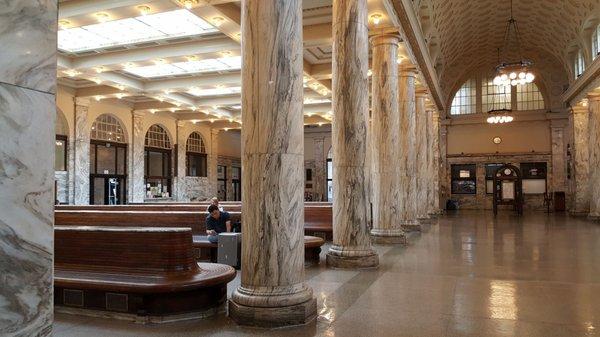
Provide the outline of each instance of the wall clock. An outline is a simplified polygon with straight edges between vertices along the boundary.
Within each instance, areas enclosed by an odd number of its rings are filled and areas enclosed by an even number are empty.
[[[495,144],[500,144],[502,141],[503,140],[499,137],[495,137],[494,136],[493,141]]]

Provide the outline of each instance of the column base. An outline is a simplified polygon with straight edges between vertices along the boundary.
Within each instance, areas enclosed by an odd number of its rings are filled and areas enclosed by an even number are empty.
[[[303,284],[292,286],[280,289],[268,287],[248,288],[240,287],[233,293],[231,298],[228,302],[228,313],[230,318],[240,325],[270,328],[282,327],[307,324],[315,320],[317,313],[317,301],[312,295],[312,290]]]
[[[422,231],[422,225],[416,220],[409,220],[411,221],[406,221],[403,223],[401,225],[402,230],[406,231],[407,232],[413,232],[418,231],[418,232]]]
[[[372,249],[360,250],[349,250],[339,246],[333,245],[330,249],[326,256],[326,264],[328,267],[342,269],[361,269],[376,268],[379,264],[379,257]]]
[[[251,307],[239,304],[230,299],[228,302],[228,307],[229,317],[233,319],[239,325],[251,326],[271,328],[300,325],[304,325],[310,323],[316,319],[317,313],[317,303],[316,298],[311,298],[309,301],[291,306],[277,307]]]
[[[371,242],[379,244],[407,244],[407,239],[406,235],[402,229],[371,229]]]

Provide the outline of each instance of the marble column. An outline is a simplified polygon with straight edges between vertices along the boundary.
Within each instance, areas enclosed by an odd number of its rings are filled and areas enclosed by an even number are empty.
[[[177,168],[174,180],[174,191],[173,195],[177,201],[188,201],[185,181],[186,171],[187,133],[185,129],[186,123],[185,121],[176,121],[177,130],[176,134],[177,144],[177,150],[175,154],[175,159],[177,163],[176,168]]]
[[[207,162],[207,173],[209,181],[210,186],[210,190],[209,195],[212,197],[216,197],[218,194],[218,175],[217,171],[218,161],[218,137],[220,130],[218,129],[211,129],[210,138],[210,151],[208,155]],[[227,175],[231,175],[230,168],[228,169]],[[233,194],[227,193],[228,198]],[[228,178],[228,184],[231,184],[229,177]]]
[[[90,129],[88,126],[88,114],[90,103],[90,98],[74,97],[75,117],[75,144],[74,153],[75,157],[74,166],[74,205],[89,205],[90,185]]]
[[[327,254],[327,265],[336,268],[365,268],[376,267],[379,263],[378,256],[371,247],[368,223],[370,211],[368,189],[369,179],[367,175],[366,149],[368,120],[368,66],[369,60],[368,49],[367,0],[333,0],[333,76],[332,85],[333,101],[332,105],[334,118],[332,126],[333,167],[333,243]]]
[[[589,168],[590,208],[588,218],[592,220],[600,220],[600,94],[593,93],[595,94],[588,96],[589,106]]]
[[[589,192],[589,150],[588,143],[589,139],[588,135],[589,117],[589,110],[587,106],[577,106],[572,108],[573,126],[574,150],[573,162],[574,166],[574,172],[573,199],[570,212],[574,215],[588,215],[590,203]]]
[[[303,204],[304,184],[303,87],[302,2],[298,0],[242,0],[243,65],[242,70],[242,190],[243,215],[241,285],[234,291],[229,302],[229,316],[239,324],[270,327],[303,324],[313,321],[316,316],[317,304],[311,288],[306,285],[304,273],[304,209]]]
[[[439,194],[440,174],[440,165],[439,134],[439,112],[434,107],[430,107],[428,116],[430,117],[429,138],[429,154],[428,158],[429,162],[430,179],[429,192],[429,210],[428,212],[431,216],[440,214],[440,198]]]
[[[428,152],[428,140],[429,136],[428,129],[431,122],[426,109],[426,101],[428,93],[426,90],[421,88],[415,92],[416,119],[415,136],[416,169],[415,173],[417,181],[416,188],[417,216],[420,223],[428,223],[431,219],[429,215],[428,192],[430,184],[430,178],[428,162],[429,153]]]
[[[397,34],[384,34],[371,37],[372,49],[372,117],[371,130],[369,138],[372,158],[371,163],[373,226],[371,233],[372,241],[379,243],[406,243],[406,237],[400,223],[400,215],[399,192],[401,188],[399,178],[400,173],[396,164],[399,157],[399,134],[398,77],[397,55],[400,38]]]
[[[56,106],[56,71],[57,1],[42,1],[23,0],[19,1],[5,1],[0,4],[0,217],[0,336],[6,337],[27,336],[52,336],[53,300],[53,230],[55,130]]]
[[[438,190],[439,206],[440,210],[444,210],[447,201],[450,195],[449,176],[448,172],[447,153],[447,137],[448,129],[446,124],[442,124],[442,120],[440,120],[439,129],[439,144],[438,148],[439,150],[439,154],[438,158],[440,162],[438,166],[439,168],[438,183]]]
[[[145,164],[144,155],[145,147],[144,112],[136,111],[132,113],[132,127],[133,133],[131,146],[132,150],[131,163],[129,181],[130,181],[129,185],[132,192],[130,202],[139,203],[144,202],[146,190],[144,177],[145,175]]]
[[[314,144],[315,170],[313,173],[313,181],[314,201],[321,201],[326,200],[326,162],[324,145],[325,139],[321,137],[322,138],[314,138]]]
[[[400,175],[400,183],[401,189],[399,195],[399,200],[401,207],[401,225],[403,229],[411,231],[422,229],[418,221],[417,196],[417,175],[416,120],[415,86],[417,71],[416,67],[409,65],[404,65],[400,67],[399,78],[399,99],[400,121],[399,158],[398,163]]]

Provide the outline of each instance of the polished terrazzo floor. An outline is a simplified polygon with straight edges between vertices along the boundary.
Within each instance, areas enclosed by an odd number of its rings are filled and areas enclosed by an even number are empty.
[[[510,336],[553,337],[600,336],[600,224],[566,216],[529,213],[520,218],[506,212],[494,219],[490,212],[461,212],[442,216],[426,233],[412,239],[408,246],[376,246],[382,264],[377,270],[361,271],[328,270],[324,265],[324,252],[321,266],[307,268],[306,277],[318,299],[319,316],[316,324],[294,328],[271,330],[241,328],[228,319],[224,313],[206,320],[160,325],[142,325],[119,321],[56,314],[54,335],[58,337],[185,336],[424,336],[428,337],[445,336]],[[239,275],[229,286],[230,293],[239,283]]]

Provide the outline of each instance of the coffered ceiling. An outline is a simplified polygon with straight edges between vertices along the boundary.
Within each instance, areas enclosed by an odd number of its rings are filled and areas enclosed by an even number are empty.
[[[442,90],[447,96],[451,95],[464,80],[475,70],[486,69],[492,70],[497,62],[497,48],[502,47],[506,23],[510,15],[510,0],[419,0],[414,2],[419,15],[423,33],[429,44],[430,53],[434,61]],[[578,43],[586,43],[581,37],[590,26],[594,16],[600,8],[598,0],[514,0],[514,17],[517,21],[522,38],[523,56],[533,60],[537,65],[538,75],[552,78],[548,84],[550,92],[561,91],[561,87],[567,84],[570,75],[572,53]]]

